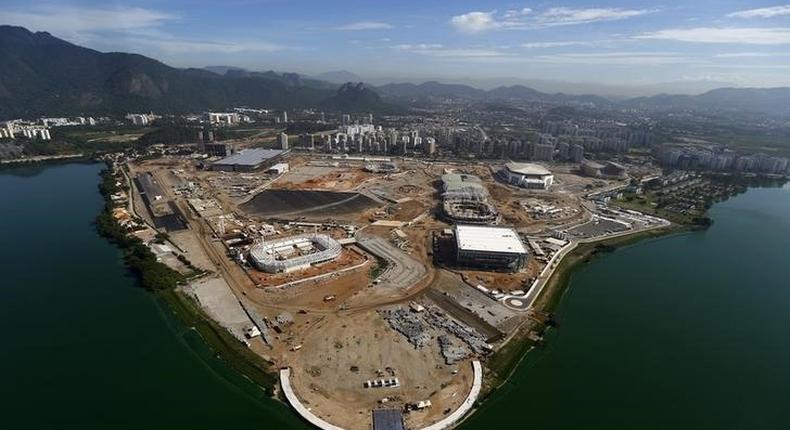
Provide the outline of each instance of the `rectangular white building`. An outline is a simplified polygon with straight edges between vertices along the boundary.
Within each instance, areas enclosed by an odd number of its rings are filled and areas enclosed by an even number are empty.
[[[510,228],[473,225],[456,225],[454,229],[456,243],[458,264],[484,268],[517,271],[525,266],[528,258],[527,250],[516,231]]]

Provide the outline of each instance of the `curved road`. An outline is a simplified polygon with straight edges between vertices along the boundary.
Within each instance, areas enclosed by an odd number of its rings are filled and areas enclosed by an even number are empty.
[[[473,407],[478,397],[482,387],[482,366],[479,360],[472,361],[473,373],[473,381],[472,386],[467,396],[459,407],[449,415],[437,422],[422,429],[423,430],[443,430],[452,426],[461,420]],[[306,407],[302,403],[294,392],[290,382],[290,374],[291,372],[289,368],[284,368],[280,370],[280,377],[281,387],[286,398],[291,406],[306,420],[315,426],[323,430],[345,430],[342,428],[334,425],[320,418],[314,414]]]

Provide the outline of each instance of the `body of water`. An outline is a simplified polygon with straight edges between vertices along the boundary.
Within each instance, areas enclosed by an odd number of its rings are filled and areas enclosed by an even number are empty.
[[[0,323],[5,334],[0,354],[3,429],[246,429],[295,429],[308,428],[283,405],[267,398],[262,391],[215,360],[196,334],[180,325],[151,294],[138,287],[123,267],[120,251],[96,233],[92,223],[104,203],[98,191],[100,164],[71,164],[43,167],[24,167],[0,171],[0,269]]]
[[[462,428],[468,430],[503,428],[564,429],[786,429],[790,420],[790,334],[790,188],[752,189],[712,208],[711,215],[716,222],[709,230],[647,241],[601,256],[574,273],[557,312],[560,327],[549,331],[545,346],[529,354],[508,384],[498,390]]]

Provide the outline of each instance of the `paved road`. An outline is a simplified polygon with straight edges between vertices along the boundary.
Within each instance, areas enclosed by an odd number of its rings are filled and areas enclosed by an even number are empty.
[[[647,231],[667,227],[669,222],[638,229],[624,231],[596,237],[577,240],[577,239],[572,240],[555,254],[541,273],[524,298],[529,305],[529,308],[533,307],[536,300],[540,293],[543,289],[564,257],[576,248],[580,243],[592,243],[623,236],[626,236]]]
[[[425,295],[434,302],[441,308],[453,317],[484,335],[487,343],[492,343],[504,337],[501,331],[464,307],[454,299],[433,288],[428,288]],[[470,288],[464,285],[463,288]],[[487,296],[485,300],[490,300]]]
[[[426,269],[421,263],[393,245],[387,240],[377,236],[361,234],[357,234],[357,243],[361,248],[370,253],[389,262],[389,267],[383,274],[379,276],[379,286],[404,289],[408,288],[417,283],[426,274]]]

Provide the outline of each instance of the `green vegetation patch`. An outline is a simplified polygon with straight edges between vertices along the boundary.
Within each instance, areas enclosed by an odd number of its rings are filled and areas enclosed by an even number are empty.
[[[105,169],[101,174],[100,190],[105,199],[105,209],[97,217],[95,222],[98,232],[120,248],[123,252],[125,262],[129,268],[139,279],[143,287],[150,291],[156,291],[174,288],[185,280],[183,275],[164,264],[157,261],[156,257],[144,243],[139,238],[129,235],[127,230],[115,221],[112,215],[113,204],[109,196],[122,190],[116,183],[116,179],[110,169]]]

